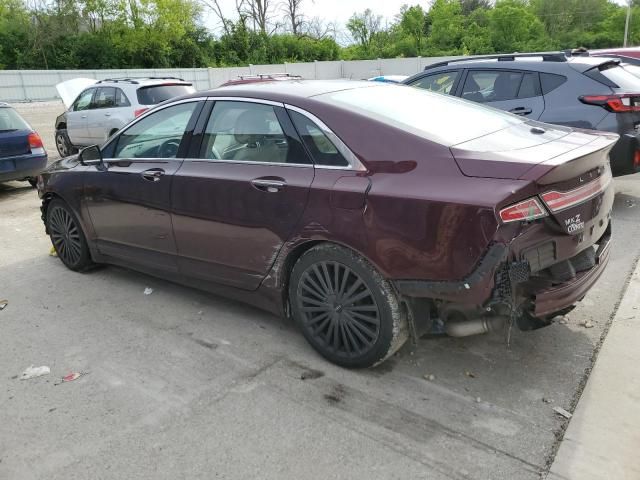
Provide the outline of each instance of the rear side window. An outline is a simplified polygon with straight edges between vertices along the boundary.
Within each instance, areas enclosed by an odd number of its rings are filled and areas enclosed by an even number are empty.
[[[542,89],[542,93],[545,95],[556,89],[567,81],[566,77],[562,75],[553,74],[549,73],[540,73],[540,78]]]
[[[462,98],[481,103],[488,102],[510,100],[518,98],[518,94],[523,78],[522,72],[502,71],[491,71],[479,70],[477,71],[469,71],[463,87]]]
[[[295,111],[289,111],[290,116],[298,133],[311,154],[316,165],[347,167],[349,164],[336,147],[318,125],[305,116]]]
[[[0,110],[0,132],[4,132],[18,130],[25,130],[30,128],[26,121],[24,121],[20,115],[11,108],[2,107]]]
[[[443,72],[423,77],[409,84],[412,86],[439,93],[452,94],[452,89],[459,75],[459,71],[452,71],[448,72]]]
[[[116,89],[113,87],[102,87],[97,90],[93,103],[93,108],[113,108],[116,104]]]
[[[529,98],[541,95],[540,94],[540,87],[537,73],[524,73],[522,81],[518,93],[518,98]]]
[[[154,105],[178,96],[189,94],[194,92],[192,85],[178,84],[168,84],[166,85],[158,85],[138,88],[137,93],[138,103],[142,105]]]

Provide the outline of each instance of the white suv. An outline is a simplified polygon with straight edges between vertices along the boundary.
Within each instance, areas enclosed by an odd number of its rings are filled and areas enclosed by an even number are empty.
[[[75,79],[60,83],[56,86],[68,110],[56,118],[55,126],[55,141],[58,152],[62,158],[75,153],[79,147],[103,143],[118,130],[130,121],[155,105],[171,98],[196,92],[191,83],[172,77],[148,77],[144,78],[121,78],[96,81],[91,79]]]

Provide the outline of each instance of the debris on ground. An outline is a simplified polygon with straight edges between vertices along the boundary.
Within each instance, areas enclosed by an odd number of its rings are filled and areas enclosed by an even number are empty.
[[[561,407],[557,406],[553,408],[554,412],[567,419],[570,419],[572,416],[572,414],[566,410]]]
[[[465,370],[464,375],[470,378],[476,378],[476,375],[472,372],[468,370]]]
[[[543,403],[547,403],[548,404],[553,403],[553,399],[548,399],[550,398],[543,397],[542,399]]]
[[[594,325],[591,321],[587,320],[583,321],[579,324],[585,328],[593,328],[594,326]]]
[[[144,290],[144,295],[149,295],[153,293],[153,289],[149,287],[146,287]]]
[[[558,322],[560,324],[568,324],[569,321],[568,317],[564,316],[561,316]]]
[[[636,204],[635,202],[631,200],[627,200],[626,203],[627,203],[627,207],[630,208],[635,206]]]
[[[62,376],[61,382],[56,383],[56,385],[62,383],[70,382],[75,380],[87,374],[89,372],[72,372],[63,377]]]
[[[432,374],[426,374],[428,375],[424,375],[424,379],[430,381],[434,381],[436,377]]]
[[[8,300],[4,299],[6,300],[0,300],[0,311],[4,310],[8,305]]]
[[[201,310],[199,312],[198,310],[198,315],[203,315],[204,312]]]
[[[50,367],[46,366],[35,367],[32,365],[26,369],[21,375],[20,380],[25,380],[34,378],[50,374]]]
[[[54,246],[52,246],[49,253],[49,256],[56,257],[57,257],[57,253]]]
[[[482,401],[481,397],[476,397],[476,403],[481,403]]]

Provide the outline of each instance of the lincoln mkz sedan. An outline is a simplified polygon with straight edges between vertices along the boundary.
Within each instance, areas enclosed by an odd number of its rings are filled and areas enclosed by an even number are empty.
[[[456,98],[399,85],[351,81],[289,81],[230,86],[170,100],[131,122],[101,147],[89,147],[52,165],[39,179],[43,221],[61,261],[72,270],[83,271],[99,263],[115,264],[249,302],[279,315],[292,317],[313,347],[327,359],[345,367],[372,367],[393,354],[408,338],[439,330],[455,337],[510,329],[512,324],[526,331],[550,324],[554,316],[569,311],[597,281],[608,261],[613,190],[608,155],[618,135],[547,125]]]

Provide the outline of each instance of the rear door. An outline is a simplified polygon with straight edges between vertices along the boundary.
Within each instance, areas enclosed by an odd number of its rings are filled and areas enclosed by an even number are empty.
[[[538,72],[507,70],[475,69],[468,69],[462,83],[462,87],[459,94],[462,98],[479,103],[483,103],[527,118],[536,120],[540,118],[544,110],[544,100],[541,89]]]
[[[94,229],[100,253],[158,270],[175,272],[177,268],[175,257],[176,248],[169,210],[173,177],[181,165],[188,146],[191,131],[204,102],[194,99],[164,107],[149,114],[119,133],[102,151],[107,169],[102,171],[97,167],[90,167],[85,174],[85,201]]]
[[[194,133],[194,146],[198,145],[176,174],[172,191],[172,214],[180,271],[187,276],[250,290],[256,289],[267,274],[279,252],[297,224],[306,206],[310,186],[314,177],[314,169],[282,105],[273,102],[223,99],[209,103],[210,115],[203,115]]]
[[[67,127],[67,133],[73,145],[90,145],[90,136],[88,130],[88,117],[92,104],[93,97],[97,89],[92,87],[83,91],[77,98],[66,115]]]

